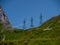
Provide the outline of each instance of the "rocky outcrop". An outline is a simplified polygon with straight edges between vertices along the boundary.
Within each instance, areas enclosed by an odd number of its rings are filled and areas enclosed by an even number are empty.
[[[0,24],[2,28],[2,29],[6,29],[11,30],[12,28],[12,27],[9,21],[8,20],[7,16],[6,16],[1,7],[0,8]]]

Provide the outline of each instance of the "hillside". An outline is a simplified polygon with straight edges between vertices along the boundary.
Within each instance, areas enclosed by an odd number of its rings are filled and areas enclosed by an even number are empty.
[[[53,17],[52,18],[48,20],[40,26],[35,28],[32,28],[27,30],[23,30],[19,29],[20,30],[16,29],[11,31],[7,30],[5,30],[3,34],[5,34],[5,39],[6,37],[5,41],[1,41],[0,44],[1,45],[60,45],[60,15]]]

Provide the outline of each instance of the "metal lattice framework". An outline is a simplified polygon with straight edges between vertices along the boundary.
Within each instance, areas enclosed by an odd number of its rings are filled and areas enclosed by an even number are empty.
[[[41,12],[40,17],[40,26],[42,23],[42,19],[43,17]]]
[[[26,28],[26,21],[24,17],[23,26],[24,31]]]
[[[31,28],[33,28],[34,27],[33,22],[33,17],[31,17]]]

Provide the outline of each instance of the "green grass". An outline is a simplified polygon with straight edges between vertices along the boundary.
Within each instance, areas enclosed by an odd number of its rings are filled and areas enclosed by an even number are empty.
[[[9,31],[5,30],[4,33],[6,37],[6,40],[5,41],[1,41],[0,44],[1,45],[60,45],[60,23],[57,22],[60,20],[60,16],[55,16],[57,17],[54,17],[51,19],[47,21],[40,26],[35,28],[33,28],[26,30],[16,29],[12,31]],[[43,30],[49,26],[50,25],[49,29],[50,28],[53,28],[51,30],[47,30],[45,31]]]

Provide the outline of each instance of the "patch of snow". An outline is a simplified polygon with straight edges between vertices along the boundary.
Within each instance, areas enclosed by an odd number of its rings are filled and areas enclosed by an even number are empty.
[[[45,29],[44,30],[44,31],[53,29],[48,27]]]
[[[1,8],[0,10],[1,12]]]
[[[3,23],[4,22],[5,22],[3,15],[1,19]]]
[[[60,20],[57,22],[60,23]]]
[[[5,41],[5,35],[3,35],[2,41]]]

